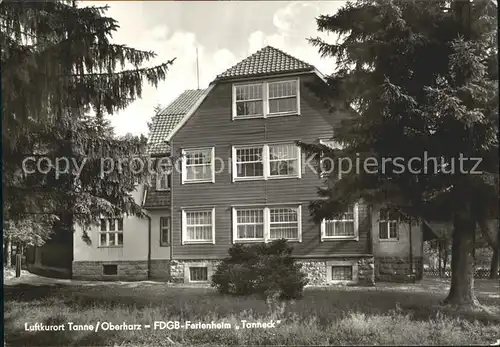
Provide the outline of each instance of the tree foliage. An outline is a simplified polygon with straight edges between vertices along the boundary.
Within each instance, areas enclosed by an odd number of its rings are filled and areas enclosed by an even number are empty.
[[[235,295],[251,295],[256,294],[266,299],[296,299],[302,297],[304,287],[308,282],[307,275],[301,271],[301,264],[296,263],[291,255],[293,248],[285,239],[279,239],[267,244],[258,244],[250,245],[236,244],[229,249],[229,256],[220,263],[212,277],[212,285],[221,293]]]
[[[348,3],[335,14],[320,16],[317,20],[318,30],[338,34],[338,40],[333,44],[318,38],[311,38],[310,43],[317,47],[321,56],[334,58],[337,68],[336,73],[329,77],[327,88],[315,87],[320,97],[334,109],[349,109],[351,115],[335,131],[335,139],[345,146],[337,151],[318,144],[300,144],[306,151],[331,158],[350,158],[354,164],[356,159],[375,158],[378,165],[377,173],[353,170],[339,178],[339,166],[335,167],[325,186],[319,189],[319,199],[311,204],[312,215],[318,220],[343,212],[346,206],[360,199],[399,210],[403,216],[448,221],[459,219],[466,222],[457,223],[473,233],[478,222],[498,215],[498,83],[497,56],[497,8],[489,1],[439,1],[425,2],[413,0],[362,0]],[[404,171],[392,161],[382,165],[384,158],[399,158],[405,166]],[[461,156],[467,158],[481,158],[478,168],[473,160],[464,161],[460,170],[458,161]],[[413,163],[413,170],[407,170],[411,158],[421,158],[421,162]],[[457,249],[464,244],[463,240],[453,247]],[[424,163],[424,157],[437,159]],[[473,168],[482,174],[469,174]]]
[[[138,50],[110,41],[112,35],[119,27],[117,21],[105,15],[107,7],[77,7],[73,1],[2,1],[0,5],[1,45],[2,110],[4,218],[15,223],[26,220],[37,220],[41,223],[52,220],[48,215],[63,217],[69,224],[78,223],[86,227],[97,222],[98,216],[125,213],[141,216],[143,212],[129,194],[135,187],[134,182],[144,178],[144,174],[135,174],[130,165],[116,166],[106,175],[100,175],[101,158],[111,158],[116,161],[120,158],[145,157],[145,137],[115,137],[106,117],[126,108],[134,100],[141,97],[143,83],[155,86],[164,79],[173,60],[157,66],[144,66],[156,56],[154,52]],[[54,172],[26,174],[23,168],[23,159],[46,157],[54,164],[57,157],[64,157],[79,165],[84,164],[80,174],[73,168],[58,176]]]

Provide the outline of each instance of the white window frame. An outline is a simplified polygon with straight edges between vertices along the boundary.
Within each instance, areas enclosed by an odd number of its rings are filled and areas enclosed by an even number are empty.
[[[338,284],[353,284],[358,282],[358,272],[359,272],[357,260],[337,260],[327,261],[327,282]],[[352,269],[352,280],[336,280],[332,278],[332,267],[336,267],[338,266],[350,266]]]
[[[390,220],[382,219],[381,216],[381,212],[382,212],[379,208],[379,211],[378,216],[379,214],[378,223],[378,235],[377,235],[379,240],[385,242],[391,242],[398,241],[399,239],[399,234],[400,230],[399,226],[400,224],[399,220],[395,220],[391,219]],[[387,238],[380,238],[380,223],[383,222],[387,223],[387,227],[385,231]],[[396,225],[396,237],[391,237],[390,234],[390,225]]]
[[[265,157],[266,159],[265,149],[263,145],[245,145],[243,146],[232,146],[232,157],[233,181],[256,180],[260,180],[265,179],[266,175],[266,166],[265,161],[266,163]],[[238,163],[237,158],[238,160],[237,152],[238,150],[251,149],[255,149],[258,148],[262,150],[262,154],[263,176],[253,176],[241,177],[237,177],[238,171]]]
[[[189,283],[204,283],[208,282],[209,275],[208,272],[208,267],[206,266],[195,266],[191,265],[188,267],[189,275]],[[195,280],[191,279],[191,268],[199,268],[206,269],[207,275],[207,279],[205,280]]]
[[[299,78],[293,78],[295,79],[290,79],[270,81],[265,82],[264,92],[266,93],[264,95],[265,99],[264,108],[266,112],[267,117],[274,117],[292,115],[296,114],[300,114],[300,83]],[[279,83],[286,83],[289,82],[295,82],[295,86],[296,92],[295,96],[277,97],[271,98],[269,95],[269,85]],[[279,112],[271,113],[269,105],[270,105],[270,100],[274,99],[273,100],[286,98],[296,97],[296,111],[291,111]]]
[[[302,177],[302,155],[301,148],[292,142],[284,142],[280,143],[276,143],[249,145],[240,145],[232,146],[232,182],[240,181],[263,180],[277,179],[300,178]],[[290,175],[271,175],[270,168],[270,147],[279,145],[292,145],[296,147],[297,155],[296,159],[297,161],[297,170],[296,174]],[[246,149],[249,148],[262,148],[263,172],[263,176],[259,176],[237,177],[238,172],[237,169],[237,150],[242,149]]]
[[[172,168],[170,164],[166,163],[160,166],[170,166],[169,171],[162,171],[163,169],[158,168],[158,172],[156,174],[156,183],[155,190],[158,191],[170,191],[171,187],[172,172]],[[160,182],[161,184],[162,179],[166,180],[166,183],[167,187],[163,188],[162,188]]]
[[[354,229],[354,236],[326,236],[326,223],[335,222],[340,222],[347,221],[344,219],[331,219],[327,220],[323,219],[321,223],[321,242],[335,240],[352,240],[359,241],[359,206],[356,202],[353,207]]]
[[[99,248],[122,248],[124,245],[124,231],[123,233],[124,225],[124,218],[110,218],[101,217],[100,219],[99,232],[98,230]],[[111,231],[110,228],[110,220],[114,220],[115,226],[115,230]],[[103,219],[106,223],[106,231],[101,231],[101,225]],[[104,245],[101,240],[101,235],[106,234],[106,242]],[[118,231],[118,220],[121,219],[122,221],[122,229]],[[122,244],[118,244],[119,234],[123,235],[122,236]],[[113,236],[115,243],[112,245],[110,245],[110,240]]]
[[[266,219],[266,214],[263,208],[255,207],[242,208],[237,208],[233,207],[233,241],[256,242],[265,242],[266,238],[266,224],[267,217]],[[240,211],[244,211],[247,210],[262,211],[263,213],[263,237],[261,238],[241,238],[241,240],[238,236],[238,226],[242,224],[238,224],[237,217],[237,212]],[[243,223],[246,224],[251,224],[249,223]],[[250,225],[254,225],[256,224],[252,224]]]
[[[264,82],[255,82],[251,83],[243,83],[233,84],[232,89],[232,119],[245,119],[260,118],[264,118],[266,113],[265,110],[265,91]],[[236,91],[237,87],[255,86],[260,84],[262,91],[261,89],[262,99],[256,99],[240,100],[240,102],[250,101],[262,101],[262,114],[252,115],[244,115],[236,116],[237,112],[237,102],[236,98],[237,94]]]
[[[288,241],[295,242],[302,242],[302,205],[292,204],[294,205],[286,204],[278,204],[280,205],[264,206],[240,206],[232,208],[232,215],[233,237],[233,243],[241,243],[264,242],[266,243],[271,242],[276,239],[271,239],[270,234],[270,210],[279,208],[296,209],[297,213],[297,234],[298,232],[297,238],[287,239]],[[238,235],[237,211],[239,210],[263,210],[263,238],[239,238]]]
[[[207,283],[211,282],[211,280],[213,273],[213,264],[209,262],[188,262],[184,264],[184,283]],[[193,267],[203,267],[207,268],[207,280],[205,281],[192,281],[191,279],[190,272],[190,268]]]
[[[237,83],[233,84],[232,89],[232,120],[243,119],[266,118],[285,116],[296,115],[301,115],[300,102],[300,77],[295,78],[288,78],[284,79],[263,81],[255,82]],[[285,112],[275,113],[270,113],[269,108],[269,84],[288,82],[292,82],[290,81],[295,81],[296,85],[296,95],[295,95],[297,104],[296,111]],[[262,85],[262,89],[263,115],[237,116],[236,97],[236,88],[243,86],[250,86],[253,85]],[[253,99],[247,101],[257,101],[262,99]],[[273,99],[279,99],[277,98],[270,98]],[[288,98],[287,96],[282,98]]]
[[[204,147],[200,148],[190,148],[182,149],[182,172],[181,176],[182,180],[182,184],[199,183],[215,183],[215,147]],[[187,165],[186,154],[189,152],[201,151],[205,151],[210,149],[211,153],[211,174],[212,172],[211,178],[207,179],[200,179],[192,180],[194,179],[188,180],[187,177]]]
[[[205,208],[201,207],[197,208],[182,209],[182,245],[193,244],[215,244],[215,207],[207,207]],[[212,235],[211,239],[197,240],[187,240],[187,219],[186,214],[189,213],[197,213],[197,212],[201,213],[206,212],[211,212],[211,217]]]

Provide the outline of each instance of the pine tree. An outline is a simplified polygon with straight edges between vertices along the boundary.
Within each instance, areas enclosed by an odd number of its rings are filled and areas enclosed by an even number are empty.
[[[317,221],[340,214],[348,204],[361,199],[370,204],[380,204],[401,213],[402,219],[425,219],[453,222],[452,259],[452,278],[450,292],[445,303],[476,306],[478,302],[473,291],[473,256],[476,225],[498,216],[498,95],[496,7],[490,1],[439,1],[425,2],[414,0],[361,0],[348,3],[335,14],[320,16],[317,21],[319,31],[332,32],[340,36],[334,45],[317,38],[309,39],[323,57],[333,57],[337,65],[337,72],[328,78],[328,88],[313,86],[320,98],[334,108],[347,110],[352,116],[335,129],[335,138],[345,146],[340,150],[333,150],[318,144],[299,144],[308,152],[334,159],[344,157],[355,163],[358,157],[363,164],[365,158],[375,158],[379,168],[376,173],[354,170],[338,178],[339,166],[332,172],[325,187],[319,189],[320,199],[311,203],[312,214]],[[482,159],[476,170],[482,174],[462,174],[473,169],[476,161],[464,161],[460,171],[458,160],[459,156]],[[411,158],[420,158],[419,172],[407,170]],[[406,169],[402,171],[394,159],[399,157]],[[382,158],[393,158],[391,162],[383,164]],[[423,163],[425,156],[437,159]]]
[[[146,142],[144,137],[116,138],[106,117],[124,109],[134,100],[141,97],[143,83],[154,85],[165,79],[169,67],[175,59],[154,67],[143,66],[155,56],[154,52],[138,50],[110,42],[111,34],[119,28],[117,21],[104,15],[108,7],[78,7],[71,1],[2,1],[0,5],[2,84],[2,110],[4,218],[15,225],[29,221],[51,226],[55,218],[67,229],[77,223],[86,227],[98,222],[100,215],[110,216],[123,213],[144,216],[144,211],[134,201],[129,193],[134,190],[136,181],[144,179],[148,171],[139,172],[138,164],[117,166],[104,176],[101,171],[102,158],[112,158],[115,164],[121,159],[138,158],[147,162],[145,151]],[[46,157],[54,164],[57,158],[67,158],[71,163],[84,164],[80,173],[72,168],[58,176],[53,169],[45,174],[38,171],[28,174],[23,168],[23,160],[29,157],[36,159]],[[28,170],[36,169],[32,161],[27,166]],[[51,167],[42,164],[42,169]]]

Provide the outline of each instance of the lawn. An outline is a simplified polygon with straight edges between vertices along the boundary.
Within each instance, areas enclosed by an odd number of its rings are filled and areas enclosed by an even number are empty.
[[[476,312],[466,313],[443,309],[439,304],[446,294],[448,283],[443,280],[427,280],[419,284],[379,284],[373,288],[360,287],[342,288],[307,288],[303,299],[286,303],[267,303],[261,299],[222,296],[210,288],[189,288],[156,283],[62,284],[51,285],[15,284],[5,286],[5,341],[8,346],[125,346],[262,345],[370,345],[379,344],[402,345],[446,345],[491,344],[500,338],[500,299],[498,283],[481,279],[476,283],[478,299],[495,314]],[[142,324],[142,331],[59,331],[27,332],[24,328],[25,324],[43,323],[55,325],[68,323],[96,325],[98,321],[116,324]],[[153,330],[153,321],[178,321],[182,323],[188,321],[206,323],[231,323],[231,329],[204,329]],[[241,320],[252,322],[275,322],[275,327],[236,330],[234,326],[241,326]],[[150,329],[145,328],[144,324],[152,324]]]

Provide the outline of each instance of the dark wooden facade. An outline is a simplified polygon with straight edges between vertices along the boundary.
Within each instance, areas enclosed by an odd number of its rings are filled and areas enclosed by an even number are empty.
[[[172,259],[220,259],[226,256],[228,248],[233,244],[232,219],[232,207],[236,205],[276,204],[300,203],[302,207],[302,242],[294,242],[294,254],[298,257],[328,257],[371,254],[370,228],[371,224],[368,209],[364,206],[359,206],[359,240],[338,240],[321,242],[320,233],[320,225],[313,223],[309,214],[308,203],[317,198],[317,187],[323,184],[319,176],[305,165],[306,155],[302,153],[301,178],[233,182],[229,161],[232,154],[232,146],[303,140],[307,143],[332,138],[334,128],[346,114],[341,112],[332,113],[321,103],[307,86],[308,82],[320,82],[316,73],[300,74],[300,115],[294,115],[261,119],[244,119],[232,120],[232,83],[229,81],[217,83],[197,110],[175,134],[170,141],[173,156],[180,155],[183,149],[215,146],[215,157],[225,162],[223,171],[220,160],[216,162],[215,183],[198,183],[182,184],[180,171],[174,170],[172,178]],[[215,244],[182,245],[182,209],[196,206],[215,207]]]

